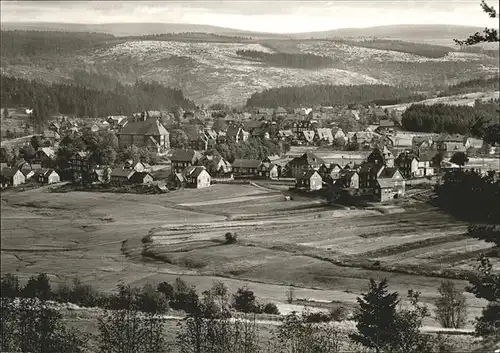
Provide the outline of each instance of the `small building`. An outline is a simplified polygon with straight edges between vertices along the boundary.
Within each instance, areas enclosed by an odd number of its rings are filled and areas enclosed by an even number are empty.
[[[26,174],[33,169],[30,163],[23,159],[21,159],[15,162],[13,167],[14,167],[19,170],[24,174]]]
[[[360,184],[359,183],[359,175],[357,171],[353,170],[345,170],[340,174],[339,178],[335,181],[335,185],[336,185],[343,189],[359,189]]]
[[[60,182],[60,177],[59,175],[55,170],[46,168],[42,168],[35,171],[33,178],[34,179],[41,184],[51,184]]]
[[[324,160],[315,155],[313,152],[308,151],[301,156],[294,158],[288,163],[288,167],[291,171],[292,177],[297,178],[301,177],[306,172],[310,170],[317,170],[323,165],[328,164]]]
[[[386,167],[382,167],[377,176],[376,182],[374,190],[374,197],[375,201],[383,202],[404,196],[405,192],[405,181],[403,177],[397,168]]]
[[[232,171],[232,165],[220,155],[205,155],[200,161],[201,165],[205,166],[210,175],[216,177],[221,177],[230,174]]]
[[[141,162],[135,162],[132,160],[126,160],[124,164],[123,169],[132,169],[136,171],[137,172],[142,172],[146,171],[146,165]]]
[[[153,177],[150,173],[145,171],[140,171],[142,172],[135,171],[129,178],[129,182],[133,184],[151,184],[155,181]]]
[[[382,134],[390,134],[394,133],[395,129],[395,125],[394,121],[387,119],[382,119],[379,121],[379,125],[375,130],[375,132]]]
[[[232,125],[227,128],[227,129],[225,137],[225,141],[230,141],[235,143],[244,142],[248,140],[249,134],[250,133],[246,131],[240,126],[236,125]]]
[[[42,165],[42,167],[47,168],[53,167],[54,162],[56,158],[56,152],[54,148],[50,147],[39,147],[35,153],[35,154],[34,158],[32,162]]]
[[[132,169],[125,169],[116,168],[111,172],[110,179],[111,184],[120,185],[126,184],[130,182],[130,179],[136,171]]]
[[[470,146],[470,141],[467,137],[457,134],[453,135],[443,135],[439,136],[439,137],[435,143],[437,150],[441,153],[446,157],[450,157],[457,152],[462,152],[466,153],[467,150]]]
[[[0,172],[0,182],[2,187],[13,186],[17,186],[21,184],[25,183],[26,179],[25,175],[18,169],[14,167],[5,167],[7,168],[3,168]]]
[[[175,149],[170,159],[171,161],[171,169],[173,174],[180,173],[185,170],[189,166],[193,166],[197,164],[201,161],[203,157],[201,153],[197,151],[190,149],[186,150],[180,149]]]
[[[432,158],[427,155],[418,156],[411,152],[402,152],[396,159],[395,164],[399,169],[403,177],[407,179],[423,177],[430,176],[434,175],[434,168],[430,166]]]
[[[111,177],[112,169],[109,167],[106,166],[102,167],[94,168],[90,174],[90,178],[91,182],[96,183],[107,184],[111,181]]]
[[[316,128],[316,133],[314,137],[316,143],[319,144],[323,144],[330,145],[333,143],[334,139],[332,132],[332,130],[328,128]]]
[[[322,178],[318,172],[319,171],[313,170],[309,170],[301,176],[297,178],[296,179],[296,188],[304,189],[313,191],[314,190],[318,190],[322,188],[323,181]]]
[[[203,188],[211,186],[211,177],[204,166],[190,166],[185,169],[182,174],[183,180],[187,187],[198,188]]]
[[[117,134],[119,144],[119,148],[123,150],[132,145],[139,147],[144,147],[156,152],[157,153],[163,152],[170,148],[170,142],[169,133],[158,119],[154,118],[144,119],[146,120],[126,123]]]
[[[393,167],[394,165],[394,156],[390,150],[385,146],[381,149],[382,148],[374,148],[373,150],[367,158],[367,163],[372,163],[376,165],[383,165],[389,167]]]
[[[260,160],[238,159],[235,159],[232,164],[232,170],[235,176],[259,176],[260,171],[261,164],[262,166],[262,161]]]

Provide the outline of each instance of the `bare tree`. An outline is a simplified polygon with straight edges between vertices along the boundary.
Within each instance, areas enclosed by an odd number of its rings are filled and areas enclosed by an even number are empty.
[[[438,290],[441,296],[435,301],[436,309],[435,311],[437,318],[443,327],[448,328],[460,328],[465,325],[467,316],[467,309],[466,298],[461,292],[457,290],[453,282],[447,280],[442,282]]]

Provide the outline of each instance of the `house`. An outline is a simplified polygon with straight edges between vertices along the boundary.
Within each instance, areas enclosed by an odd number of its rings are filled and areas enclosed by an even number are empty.
[[[14,167],[19,170],[23,173],[25,174],[30,171],[32,170],[32,168],[31,164],[22,158],[21,159],[15,162],[13,166]]]
[[[316,133],[314,137],[316,143],[323,143],[329,145],[333,144],[334,138],[332,132],[332,130],[328,128],[316,128]]]
[[[248,138],[249,136],[249,132],[245,131],[241,126],[234,125],[230,125],[227,129],[225,137],[226,141],[231,141],[237,143],[241,142],[245,142]]]
[[[203,130],[201,130],[196,126],[184,126],[183,130],[186,134],[188,138],[189,143],[189,147],[194,150],[202,151],[206,151],[208,148],[208,143],[209,139]]]
[[[59,133],[59,132],[61,128],[60,124],[57,122],[51,122],[49,126],[48,125],[48,130],[58,133]]]
[[[346,135],[341,128],[337,127],[333,127],[332,126],[331,131],[334,141],[341,139],[343,139],[345,145],[348,141],[347,137]]]
[[[154,180],[153,176],[148,172],[144,171],[138,172],[140,171],[136,171],[129,177],[129,182],[133,184],[151,184],[155,181]]]
[[[261,168],[262,160],[236,159],[232,163],[233,174],[237,176],[259,176],[261,173]]]
[[[324,169],[323,170],[323,166],[318,170],[324,181],[334,182],[336,180],[340,177],[340,173],[342,172],[342,167],[335,163],[333,164],[332,164],[328,167]]]
[[[81,176],[86,173],[89,173],[92,167],[90,159],[90,155],[88,151],[78,151],[71,157],[69,165],[70,165],[70,169],[71,171],[74,176]]]
[[[58,173],[54,170],[52,169],[43,168],[35,171],[33,178],[34,179],[41,184],[51,184],[60,182],[60,177]]]
[[[289,139],[290,140],[294,138],[294,134],[293,134],[292,130],[279,130],[278,133],[278,140],[282,141],[285,140]]]
[[[375,130],[375,132],[382,134],[390,134],[394,133],[395,129],[395,125],[394,121],[387,119],[381,119],[378,126]]]
[[[317,127],[317,123],[312,122],[308,120],[302,120],[298,121],[294,121],[292,124],[292,131],[296,137],[297,136],[300,140],[301,139],[305,136],[301,133],[304,131],[314,131]]]
[[[434,169],[431,165],[431,159],[430,155],[424,155],[418,156],[412,152],[401,152],[395,160],[395,164],[398,168],[402,176],[407,179],[414,178],[429,176],[434,175]]]
[[[359,184],[359,175],[357,171],[353,170],[344,170],[339,176],[339,178],[335,181],[335,185],[336,185],[343,189],[359,189],[360,185]]]
[[[207,170],[211,176],[222,176],[230,174],[232,171],[232,165],[220,155],[204,155],[200,161],[200,164],[204,166]]]
[[[50,147],[39,147],[35,153],[33,161],[34,162],[38,163],[36,164],[41,164],[44,168],[48,168],[52,167],[56,158],[56,152],[54,148]]]
[[[211,186],[211,177],[204,166],[189,166],[184,170],[182,174],[183,180],[186,186],[190,187],[199,188],[203,188]]]
[[[270,157],[266,157],[262,162],[260,166],[260,169],[259,176],[274,180],[279,178],[281,174],[281,166],[276,163],[272,162]]]
[[[198,164],[203,157],[201,153],[197,151],[190,149],[189,150],[175,149],[171,157],[171,163],[172,173],[180,173],[184,170],[189,166],[193,166]]]
[[[109,167],[104,166],[104,167],[97,168],[93,169],[90,175],[90,180],[95,183],[99,183],[106,184],[110,182],[111,181],[111,177],[112,169]]]
[[[148,171],[145,169],[147,169],[145,165],[141,162],[135,162],[132,160],[126,160],[124,164],[123,169],[132,169],[136,171],[137,172],[141,172]]]
[[[404,150],[411,149],[413,145],[413,138],[411,135],[405,134],[397,134],[393,136],[385,136],[384,141],[386,146],[396,150]]]
[[[274,114],[278,117],[283,117],[287,115],[287,110],[282,107],[278,107],[274,112]]]
[[[311,130],[303,130],[302,133],[297,136],[299,136],[299,140],[303,141],[309,144],[313,144],[314,143],[315,131]]]
[[[18,168],[14,167],[5,167],[7,168],[3,168],[0,172],[0,184],[2,187],[13,186],[17,186],[21,184],[25,183],[26,179],[24,174]]]
[[[121,185],[129,183],[131,178],[136,172],[135,170],[131,169],[124,169],[116,168],[111,172],[110,177],[110,182],[113,184],[117,185]]]
[[[163,152],[170,148],[169,134],[160,121],[154,118],[150,118],[142,121],[129,122],[117,133],[119,148],[123,150],[132,145],[139,147],[145,147],[157,153]]]
[[[465,152],[470,146],[470,140],[466,137],[457,134],[455,135],[443,135],[439,136],[439,137],[435,143],[438,152],[443,153],[447,157],[451,157],[454,153],[459,152]]]
[[[58,132],[50,130],[45,130],[42,135],[42,138],[51,142],[51,143],[55,143],[55,142],[60,140],[60,136]]]
[[[320,190],[322,187],[323,182],[322,178],[318,172],[318,171],[314,170],[310,170],[306,172],[301,176],[297,178],[296,179],[296,188],[304,189],[313,191],[314,190]]]
[[[373,150],[367,158],[367,162],[372,163],[379,166],[384,165],[388,167],[393,167],[394,165],[394,156],[390,150],[385,146],[382,149],[378,148],[374,148]]]
[[[432,148],[433,142],[433,140],[431,136],[427,135],[417,135],[412,137],[412,150],[416,151],[418,155],[419,154],[422,153]]]
[[[301,156],[294,158],[288,163],[288,167],[291,171],[292,177],[298,178],[304,175],[304,173],[310,170],[318,170],[321,166],[327,164],[324,160],[318,157],[313,153],[308,151]]]
[[[403,177],[397,168],[386,167],[382,167],[382,170],[378,173],[376,181],[376,185],[374,191],[374,200],[382,202],[404,196],[405,192],[405,181]]]

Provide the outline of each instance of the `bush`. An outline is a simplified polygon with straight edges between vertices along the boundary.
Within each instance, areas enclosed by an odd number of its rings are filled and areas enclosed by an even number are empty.
[[[344,306],[340,306],[330,310],[330,316],[333,321],[343,321],[347,319],[349,314],[349,310],[345,307]]]
[[[41,273],[36,277],[31,277],[22,291],[23,296],[27,298],[37,298],[43,300],[48,300],[52,298],[53,294],[51,288],[49,277],[45,273]]]
[[[199,298],[194,287],[188,286],[181,278],[177,278],[174,284],[174,292],[173,297],[170,301],[170,305],[172,309],[178,310],[182,310],[188,313],[193,313],[198,311],[199,305]]]
[[[14,275],[10,274],[7,274],[1,278],[0,291],[0,296],[3,297],[7,297],[11,298],[18,297],[21,291],[18,277]]]
[[[280,315],[280,313],[278,307],[273,303],[266,303],[262,308],[262,312],[266,314],[279,315]]]
[[[258,311],[259,306],[256,301],[256,298],[253,291],[250,290],[245,286],[238,289],[236,293],[233,296],[233,306],[235,310],[246,313],[254,313]]]
[[[146,284],[141,290],[136,299],[136,304],[138,309],[143,312],[152,313],[165,313],[168,309],[168,302],[164,294],[158,291],[150,284]]]
[[[225,235],[225,244],[233,244],[237,242],[237,233],[235,233],[227,232]]]
[[[327,322],[331,321],[331,317],[329,314],[321,312],[315,312],[313,313],[305,313],[303,314],[303,318],[304,322],[314,323]]]
[[[173,298],[174,292],[174,287],[170,284],[167,282],[165,281],[158,284],[157,289],[159,292],[164,294],[167,299],[167,300],[171,300]]]
[[[443,327],[448,328],[460,328],[465,325],[467,316],[467,306],[465,297],[455,286],[453,282],[447,280],[442,282],[438,289],[440,296],[435,303],[436,307],[435,311],[437,318]]]

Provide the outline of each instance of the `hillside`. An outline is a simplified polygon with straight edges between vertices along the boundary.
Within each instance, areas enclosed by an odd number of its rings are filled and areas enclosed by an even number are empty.
[[[373,84],[382,84],[407,87],[413,90],[424,91],[442,90],[448,85],[470,79],[475,79],[498,71],[498,60],[483,54],[452,51],[442,56],[431,58],[420,55],[422,48],[404,47],[407,52],[395,51],[401,49],[401,43],[394,50],[366,48],[330,40],[287,40],[271,39],[261,40],[235,39],[231,43],[226,36],[219,43],[214,35],[207,41],[198,35],[196,40],[159,38],[163,40],[106,37],[89,46],[87,42],[75,51],[69,44],[72,35],[80,39],[82,34],[74,33],[48,37],[59,40],[53,47],[59,49],[27,56],[18,44],[21,39],[29,44],[29,37],[25,34],[41,32],[14,32],[10,41],[2,41],[2,56],[1,61],[2,73],[12,76],[58,83],[75,82],[75,72],[82,70],[111,78],[122,83],[134,84],[136,80],[154,81],[183,91],[186,96],[199,104],[209,104],[221,102],[233,105],[244,104],[253,93],[281,86],[300,86],[314,84],[350,85]],[[273,54],[273,60],[260,60],[238,55],[242,51],[248,51]],[[326,57],[319,69],[311,70],[309,64],[303,66],[302,58]],[[297,57],[286,55],[280,53],[297,54]]]

